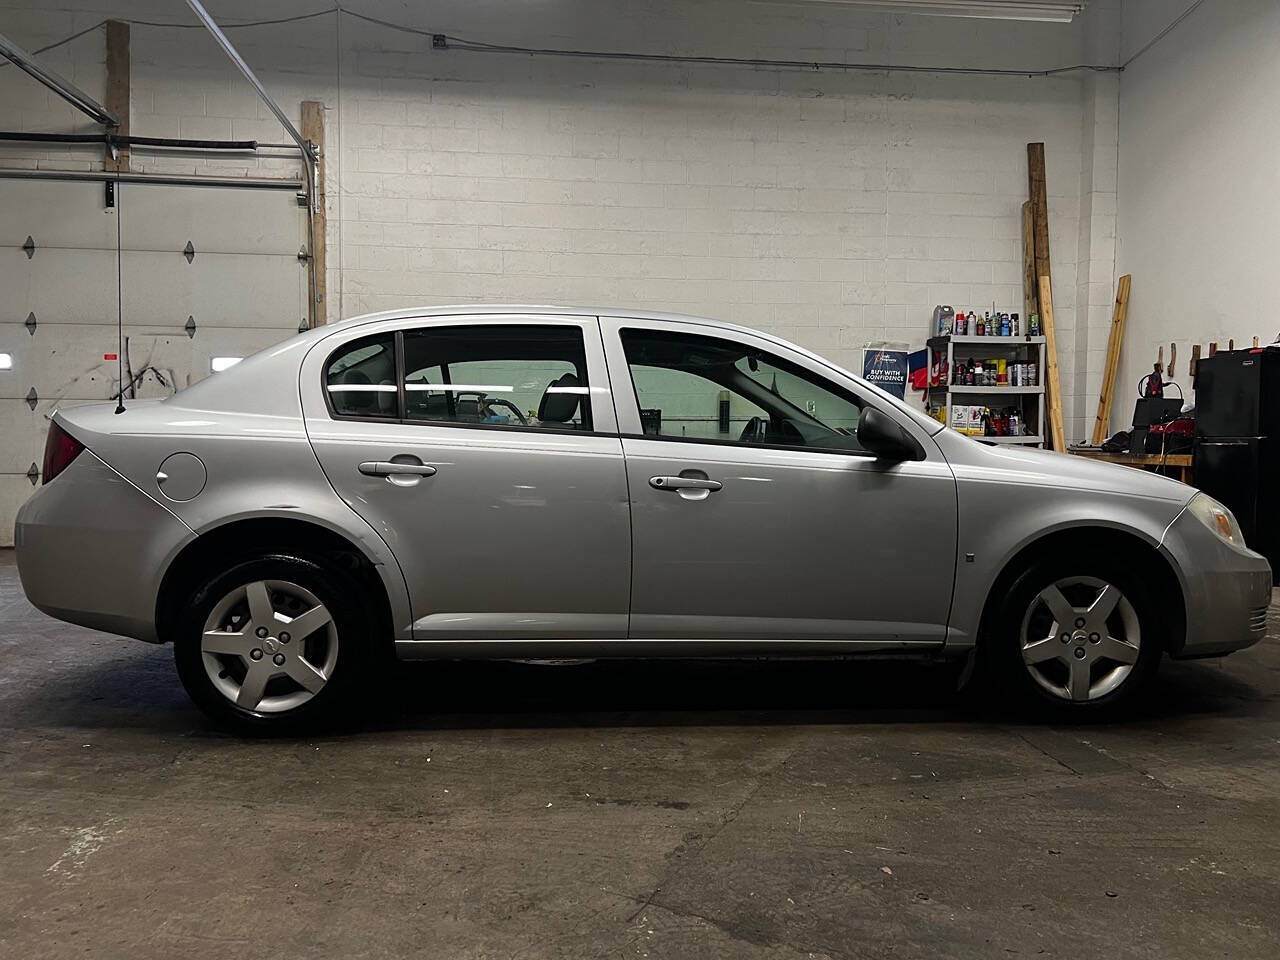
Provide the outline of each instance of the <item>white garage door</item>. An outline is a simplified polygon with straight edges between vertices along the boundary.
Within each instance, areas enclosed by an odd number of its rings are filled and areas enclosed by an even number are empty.
[[[10,354],[13,365],[0,373],[0,545],[12,545],[13,515],[33,490],[32,466],[40,468],[49,415],[56,407],[110,399],[118,390],[117,363],[105,358],[117,352],[116,215],[121,214],[125,355],[140,397],[166,396],[210,374],[214,356],[246,356],[296,333],[307,314],[307,269],[299,254],[306,236],[306,216],[291,190],[121,183],[115,208],[106,208],[102,182],[0,180],[0,353]]]

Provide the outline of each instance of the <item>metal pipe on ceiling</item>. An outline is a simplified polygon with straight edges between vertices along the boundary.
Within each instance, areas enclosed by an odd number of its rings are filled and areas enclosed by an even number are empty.
[[[45,86],[57,94],[96,122],[111,127],[119,127],[119,120],[108,110],[73,84],[52,70],[37,63],[32,57],[6,37],[0,34],[0,54]]]
[[[224,151],[240,152],[257,150],[260,144],[253,140],[234,141],[134,136],[115,136],[108,134],[72,134],[8,131],[0,131],[0,142],[46,143],[67,145],[88,144],[114,144],[125,147],[150,147],[162,149]]]
[[[315,151],[271,97],[248,64],[240,55],[228,38],[198,0],[187,0],[188,4],[242,74],[254,88],[262,100],[293,140],[304,159],[307,171],[309,185],[314,186],[315,176]],[[309,204],[315,205],[315,189],[309,189]]]
[[[4,168],[0,167],[0,179],[6,179],[128,183],[152,185],[166,185],[288,190],[296,193],[304,187],[302,179],[264,178],[178,174],[154,174],[106,171],[38,170]]]
[[[317,201],[318,159],[313,145],[304,139],[301,134],[271,97],[248,64],[198,0],[187,0],[188,4],[224,51],[257,92],[259,96],[292,138],[300,152],[307,181],[306,202],[308,229],[307,251],[311,254],[315,245],[315,216]],[[308,316],[313,318],[313,323],[319,316],[320,306],[314,256],[309,255],[307,261],[308,283],[310,301]]]

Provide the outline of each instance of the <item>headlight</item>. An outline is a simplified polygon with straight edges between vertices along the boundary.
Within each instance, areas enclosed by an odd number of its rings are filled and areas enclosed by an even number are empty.
[[[1206,494],[1200,492],[1188,504],[1187,510],[1222,539],[1231,544],[1242,548],[1246,546],[1242,531],[1235,517],[1227,507]]]

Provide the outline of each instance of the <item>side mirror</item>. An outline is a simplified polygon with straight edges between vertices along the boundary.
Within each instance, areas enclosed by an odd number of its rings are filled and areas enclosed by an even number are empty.
[[[860,415],[857,430],[857,439],[862,448],[875,455],[877,459],[895,462],[921,459],[921,451],[900,426],[884,413],[872,407],[865,407]]]

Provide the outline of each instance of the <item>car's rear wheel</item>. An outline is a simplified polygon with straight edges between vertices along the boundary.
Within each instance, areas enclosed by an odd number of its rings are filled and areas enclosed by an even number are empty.
[[[245,561],[210,576],[194,588],[175,636],[175,658],[180,678],[195,703],[221,725],[242,733],[298,732],[327,722],[359,692],[368,662],[368,630],[349,584],[345,589],[319,562],[302,556],[272,555]]]
[[[1120,560],[1083,555],[1037,561],[1013,584],[1002,607],[994,643],[994,673],[1003,688],[1023,700],[1064,719],[1108,715],[1139,698],[1151,682],[1165,645],[1163,619],[1141,576]]]

